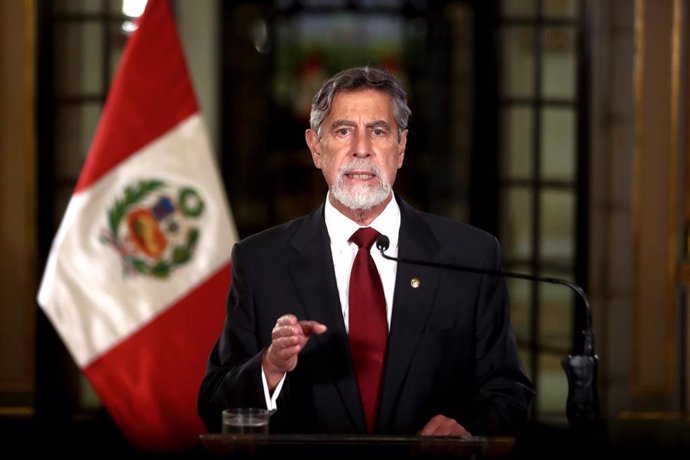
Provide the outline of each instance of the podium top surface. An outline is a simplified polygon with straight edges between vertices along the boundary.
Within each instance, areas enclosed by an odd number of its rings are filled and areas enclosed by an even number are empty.
[[[384,458],[450,458],[495,459],[510,458],[515,440],[514,437],[471,437],[465,438],[451,437],[377,435],[328,435],[322,434],[294,435],[202,434],[200,440],[206,452],[216,455],[232,454],[234,458],[241,456],[249,458],[277,458],[294,453],[302,457],[307,456],[326,458],[354,458],[358,455],[368,458],[374,455]]]

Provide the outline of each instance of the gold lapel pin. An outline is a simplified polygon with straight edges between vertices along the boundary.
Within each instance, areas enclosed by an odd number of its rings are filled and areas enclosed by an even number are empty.
[[[419,278],[415,277],[411,279],[410,282],[411,287],[416,289],[417,288],[421,285],[421,282]]]

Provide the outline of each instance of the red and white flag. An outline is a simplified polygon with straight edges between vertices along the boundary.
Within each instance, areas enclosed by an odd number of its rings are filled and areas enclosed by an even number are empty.
[[[194,447],[205,428],[197,415],[196,401],[208,354],[221,330],[225,314],[224,305],[230,278],[230,253],[237,234],[198,105],[167,0],[151,0],[127,44],[80,177],[52,245],[37,299],[75,360],[130,443],[138,449],[149,451],[180,451]]]

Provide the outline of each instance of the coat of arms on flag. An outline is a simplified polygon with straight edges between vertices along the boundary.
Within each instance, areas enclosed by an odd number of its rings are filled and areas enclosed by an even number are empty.
[[[205,204],[200,194],[194,187],[184,186],[175,189],[171,184],[155,179],[146,179],[126,187],[122,195],[117,197],[108,209],[108,229],[104,229],[101,236],[101,241],[113,247],[120,256],[125,273],[129,275],[148,275],[158,278],[167,278],[175,268],[188,262],[193,256],[201,232],[197,222],[204,211]]]

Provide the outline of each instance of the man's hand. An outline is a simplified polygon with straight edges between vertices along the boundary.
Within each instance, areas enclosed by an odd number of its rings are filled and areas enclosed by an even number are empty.
[[[468,437],[472,435],[461,425],[456,420],[440,415],[436,415],[425,425],[419,433],[419,435],[426,436],[451,436]]]
[[[272,342],[262,357],[262,365],[270,391],[273,391],[280,381],[285,373],[292,371],[296,367],[299,353],[304,347],[312,334],[321,334],[328,330],[326,326],[315,321],[298,321],[296,315],[289,314],[279,317],[272,331]]]

